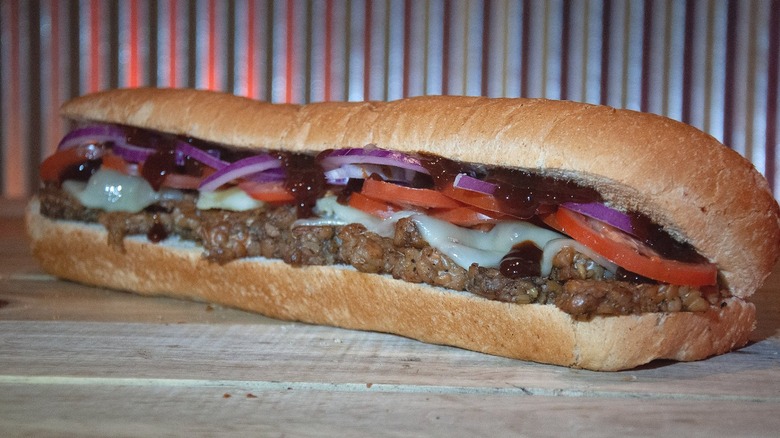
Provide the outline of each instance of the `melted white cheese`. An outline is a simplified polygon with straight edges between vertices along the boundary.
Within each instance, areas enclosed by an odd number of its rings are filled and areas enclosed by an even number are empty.
[[[330,196],[318,200],[315,207],[314,212],[320,217],[299,220],[294,223],[292,227],[303,226],[322,226],[326,225],[339,226],[347,225],[351,223],[358,223],[366,227],[367,230],[375,233],[383,237],[392,237],[395,229],[395,223],[400,219],[419,213],[408,211],[403,211],[395,213],[386,219],[381,219],[357,209],[338,203],[337,198]]]
[[[80,203],[86,207],[100,209],[111,212],[121,211],[134,213],[139,211],[163,198],[162,194],[154,191],[150,184],[143,178],[127,175],[108,169],[100,169],[90,177],[87,183],[72,181],[63,181],[63,189],[79,200]]]
[[[541,263],[541,272],[543,276],[548,276],[552,269],[552,260],[564,247],[572,247],[578,252],[586,256],[594,262],[604,268],[609,272],[613,274],[617,271],[617,265],[613,263],[584,245],[565,236],[564,238],[551,240],[543,248],[543,255]]]
[[[64,181],[62,185],[65,190],[77,199],[86,207],[100,209],[111,212],[120,211],[134,213],[138,212],[150,205],[163,199],[180,199],[182,195],[180,191],[173,189],[164,189],[158,192],[153,190],[151,186],[144,178],[125,174],[109,169],[101,169],[94,173],[86,183],[72,180]],[[239,188],[235,187],[229,189],[211,192],[200,192],[196,205],[200,210],[215,209],[221,209],[235,211],[243,211],[263,207],[266,203],[252,198]]]
[[[577,242],[559,233],[545,229],[523,221],[507,221],[499,223],[487,232],[460,227],[417,212],[406,211],[397,213],[386,219],[381,219],[356,209],[338,203],[335,197],[327,197],[318,201],[314,212],[321,217],[299,220],[292,226],[345,225],[351,223],[360,223],[369,230],[388,238],[393,235],[395,224],[400,218],[411,217],[422,236],[429,244],[449,257],[457,264],[465,269],[475,263],[483,267],[499,268],[502,258],[517,244],[529,240],[542,250],[541,275],[546,276],[551,273],[553,257],[564,247],[570,246],[612,272],[616,269],[615,265]]]
[[[215,209],[219,209],[235,211],[244,211],[263,207],[265,203],[251,197],[238,187],[233,187],[228,189],[209,192],[205,191],[200,192],[196,205],[197,208],[202,210]]]
[[[507,221],[496,224],[491,230],[487,232],[465,228],[421,214],[412,215],[412,219],[423,237],[430,245],[447,255],[457,264],[466,269],[474,262],[483,267],[498,267],[503,257],[510,252],[513,246],[524,241],[532,241],[538,248],[543,248],[549,241],[565,237],[558,233],[538,227],[526,222],[518,221]]]

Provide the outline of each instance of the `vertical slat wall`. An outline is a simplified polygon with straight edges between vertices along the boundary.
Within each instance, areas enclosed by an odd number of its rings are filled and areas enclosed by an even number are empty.
[[[35,191],[38,162],[54,148],[66,125],[56,116],[59,104],[73,96],[110,87],[165,86],[217,89],[276,102],[303,102],[329,100],[393,99],[420,94],[451,94],[546,97],[605,104],[663,114],[700,127],[750,159],[769,180],[776,194],[780,192],[776,166],[779,138],[780,0],[581,0],[577,1],[337,0],[212,0],[38,1],[0,0],[0,194],[7,197],[24,197]]]

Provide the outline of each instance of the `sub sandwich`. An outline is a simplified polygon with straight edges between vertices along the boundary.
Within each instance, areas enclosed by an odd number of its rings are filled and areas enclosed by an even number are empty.
[[[518,359],[595,370],[626,370],[657,359],[698,360],[746,345],[755,323],[755,307],[748,300],[774,268],[780,248],[779,209],[766,181],[746,159],[695,128],[660,116],[566,101],[440,96],[417,97],[389,102],[273,104],[216,92],[181,89],[119,89],[83,96],[65,103],[60,113],[74,126],[40,168],[41,188],[28,207],[27,224],[34,255],[48,273],[77,282],[149,295],[164,295],[230,306],[281,319],[387,333]]]

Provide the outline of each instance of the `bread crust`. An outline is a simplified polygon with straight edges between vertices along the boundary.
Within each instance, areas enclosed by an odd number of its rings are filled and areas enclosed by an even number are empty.
[[[380,147],[409,152],[428,152],[463,161],[539,170],[550,175],[566,177],[598,189],[610,204],[621,209],[642,211],[680,239],[693,245],[701,254],[719,266],[722,282],[736,297],[748,297],[763,283],[780,255],[780,209],[766,181],[752,164],[708,135],[692,127],[660,116],[572,102],[537,99],[496,99],[475,97],[425,96],[390,102],[318,103],[303,106],[271,104],[215,92],[175,89],[129,89],[108,91],[74,99],[63,106],[61,115],[73,119],[127,124],[240,147],[314,151],[345,147],[359,147],[373,143]]]
[[[511,358],[596,370],[616,370],[633,368],[656,359],[698,360],[744,346],[755,323],[755,307],[740,298],[731,298],[723,308],[702,313],[645,314],[640,316],[598,317],[587,322],[578,321],[551,305],[521,305],[492,301],[470,294],[396,280],[388,276],[362,273],[343,266],[326,267],[320,266],[294,267],[279,261],[260,259],[245,259],[222,265],[211,263],[201,257],[202,249],[189,242],[180,242],[173,238],[157,245],[139,237],[126,238],[123,253],[107,245],[107,232],[99,225],[49,219],[40,215],[38,202],[35,198],[27,209],[27,225],[33,253],[47,272],[59,277],[88,284],[150,295],[162,295],[214,303],[263,314],[274,318],[396,334],[430,343],[449,345]]]

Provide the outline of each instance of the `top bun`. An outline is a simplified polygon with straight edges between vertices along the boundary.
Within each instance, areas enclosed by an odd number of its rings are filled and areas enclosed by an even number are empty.
[[[138,88],[106,91],[76,98],[62,106],[62,116],[75,120],[124,124],[180,135],[185,135],[230,146],[316,152],[330,148],[359,147],[372,143],[379,147],[408,152],[428,152],[457,160],[537,170],[552,176],[564,177],[598,189],[609,204],[622,210],[637,210],[647,215],[675,237],[694,246],[704,256],[719,267],[722,282],[736,297],[750,296],[769,275],[780,253],[780,210],[766,180],[745,158],[694,127],[656,115],[589,104],[541,99],[426,96],[387,102],[329,102],[304,105],[272,104],[217,92],[184,89],[154,89]]]

